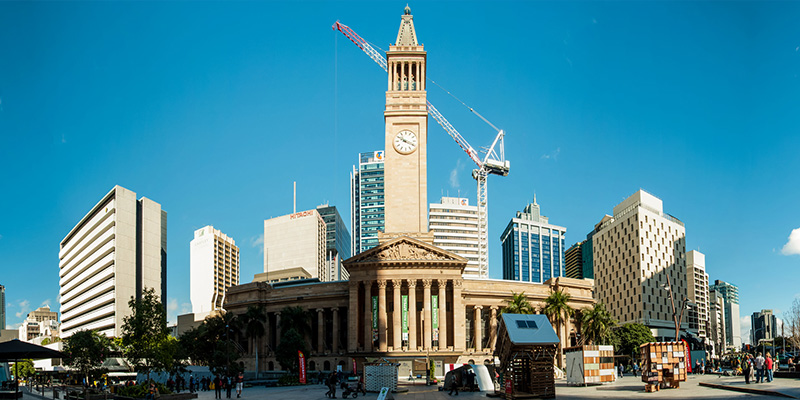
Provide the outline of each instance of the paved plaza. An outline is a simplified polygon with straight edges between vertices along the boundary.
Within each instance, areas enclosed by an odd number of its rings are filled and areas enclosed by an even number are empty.
[[[556,382],[557,399],[684,399],[688,398],[707,399],[775,399],[800,398],[800,380],[780,378],[770,383],[744,385],[743,379],[736,377],[719,377],[712,375],[698,376],[690,375],[687,382],[683,382],[680,389],[663,389],[658,392],[650,393],[644,392],[644,384],[637,378],[627,376],[613,383],[599,386],[577,387],[567,385],[563,379]],[[290,387],[257,387],[245,388],[242,399],[327,400],[324,394],[327,389],[322,384]],[[435,386],[413,385],[400,385],[401,389],[409,391],[393,394],[394,398],[400,400],[436,400],[452,398],[445,392],[439,391]],[[763,394],[745,393],[701,386],[701,382],[740,388],[751,389],[781,394],[785,396]],[[468,399],[487,398],[486,393],[474,392],[461,392],[455,399]],[[198,392],[198,400],[214,400],[214,391]],[[28,394],[26,388],[23,400],[42,400],[43,397]],[[358,399],[377,399],[377,393],[369,393],[365,396],[359,396]],[[46,398],[52,399],[51,392],[45,392]],[[341,398],[341,391],[337,391],[337,398]],[[235,391],[231,397],[236,400]]]

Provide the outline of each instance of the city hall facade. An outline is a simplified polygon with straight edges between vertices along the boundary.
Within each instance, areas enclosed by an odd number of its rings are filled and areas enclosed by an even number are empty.
[[[388,75],[385,112],[385,202],[386,230],[380,233],[378,246],[351,257],[343,263],[349,274],[349,280],[330,282],[305,281],[269,283],[267,279],[228,288],[225,301],[225,311],[243,315],[250,306],[264,307],[267,317],[265,336],[256,342],[259,348],[249,346],[243,360],[246,371],[281,370],[274,356],[279,343],[281,311],[287,307],[299,306],[312,313],[311,332],[305,337],[311,353],[306,355],[309,371],[331,371],[340,365],[347,372],[355,366],[360,370],[363,363],[383,359],[402,364],[400,374],[424,370],[424,362],[414,365],[414,361],[434,360],[438,376],[443,374],[442,364],[493,361],[496,328],[500,310],[515,293],[524,293],[538,310],[552,291],[562,290],[571,296],[570,305],[576,309],[589,308],[593,303],[591,281],[554,277],[541,284],[525,282],[464,277],[468,260],[433,245],[433,234],[428,230],[427,199],[427,133],[428,119],[425,78],[427,55],[417,38],[410,10],[406,7],[396,41],[386,54]],[[561,325],[559,336],[564,347],[572,344],[578,331],[574,320]]]

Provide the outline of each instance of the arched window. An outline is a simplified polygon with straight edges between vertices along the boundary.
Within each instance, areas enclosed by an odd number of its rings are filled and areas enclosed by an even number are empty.
[[[324,371],[329,371],[331,370],[331,366],[330,361],[327,361],[327,359],[324,363]]]

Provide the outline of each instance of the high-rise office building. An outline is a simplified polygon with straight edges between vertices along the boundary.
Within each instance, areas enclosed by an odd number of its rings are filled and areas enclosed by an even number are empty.
[[[330,281],[330,275],[326,261],[326,224],[317,209],[313,209],[269,219],[264,221],[264,273],[256,275],[255,281],[278,282],[288,280],[315,278],[321,281]]]
[[[214,311],[222,309],[225,293],[228,288],[239,284],[239,248],[235,245],[235,240],[209,225],[194,231],[194,239],[190,242],[190,295],[192,307],[192,313],[199,317]]]
[[[582,241],[574,244],[565,252],[565,275],[567,278],[578,279],[583,279],[583,247],[586,241]]]
[[[777,337],[779,334],[777,327],[777,318],[770,309],[765,309],[760,312],[754,312],[751,316],[751,323],[750,340],[752,345],[758,345],[760,340],[771,340]]]
[[[714,285],[710,285],[709,291],[713,291],[717,292],[717,296],[723,299],[725,323],[725,336],[727,348],[739,350],[742,344],[741,334],[739,302],[738,291],[738,287],[732,284],[716,279]]]
[[[384,164],[385,155],[384,150],[359,153],[359,164],[353,167],[351,175],[351,212],[352,244],[351,255],[355,255],[372,248],[378,244],[378,231],[385,231],[385,208],[384,189],[385,185]]]
[[[464,271],[464,276],[480,277],[479,264],[479,256],[478,213],[477,206],[470,206],[467,198],[442,197],[440,203],[431,203],[429,214],[429,230],[434,234],[434,245],[440,248],[454,253],[467,259],[468,263]]]
[[[706,331],[709,319],[708,276],[705,270],[705,255],[695,250],[686,253],[687,278],[688,286],[688,298],[693,304],[689,310],[688,316],[689,328],[695,332],[701,337],[707,337]]]
[[[329,276],[327,280],[332,281],[345,280],[349,277],[349,273],[342,267],[342,261],[351,257],[351,238],[346,226],[336,207],[325,204],[317,207],[317,210],[325,223],[326,229],[326,260]]]
[[[144,288],[153,289],[164,304],[166,296],[167,214],[158,203],[146,198],[136,199],[136,193],[116,185],[77,224],[60,243],[59,261],[60,275],[60,307],[62,322],[62,336],[66,338],[80,330],[96,330],[110,337],[120,336],[124,317],[131,313],[128,303],[131,298],[140,298]]]
[[[5,287],[2,285],[0,285],[0,330],[6,329],[6,310],[5,291]]]
[[[632,322],[641,323],[649,327],[656,338],[675,339],[675,325],[670,294],[674,299],[676,308],[681,306],[682,299],[688,297],[685,251],[685,228],[682,222],[670,215],[663,212],[663,204],[661,200],[643,190],[639,190],[613,208],[613,216],[605,216],[592,236],[595,282],[595,295],[597,300],[604,303],[614,318],[622,324]],[[685,330],[690,326],[683,318],[681,329]]]
[[[501,237],[503,256],[503,279],[527,282],[543,283],[552,278],[564,276],[565,258],[565,238],[566,228],[549,224],[549,219],[540,213],[540,208],[534,195],[534,202],[529,204],[510,221]]]
[[[725,314],[724,299],[715,291],[709,289],[709,321],[708,338],[713,345],[713,355],[720,355],[724,353],[727,341],[725,334]]]

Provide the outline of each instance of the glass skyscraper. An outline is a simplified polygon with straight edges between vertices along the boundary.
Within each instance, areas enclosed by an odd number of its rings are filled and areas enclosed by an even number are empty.
[[[330,265],[330,280],[334,281],[347,279],[349,275],[342,267],[342,261],[351,257],[352,244],[351,243],[351,237],[344,222],[335,206],[326,205],[317,206],[317,210],[325,223],[326,227],[326,260]]]
[[[565,238],[566,228],[549,224],[548,218],[540,214],[540,208],[534,196],[534,202],[528,205],[511,220],[501,237],[503,256],[503,279],[528,282],[542,283],[554,277],[564,276],[565,260]]]
[[[353,235],[351,256],[353,256],[372,248],[378,244],[378,231],[385,231],[384,180],[384,150],[360,153],[358,166],[354,166],[351,175],[351,224]]]

